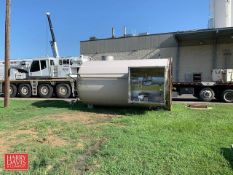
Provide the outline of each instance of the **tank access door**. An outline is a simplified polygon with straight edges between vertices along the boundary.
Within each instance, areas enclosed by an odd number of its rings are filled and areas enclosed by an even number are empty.
[[[168,84],[167,78],[168,80],[168,71],[166,67],[129,67],[128,88],[129,86],[128,93],[128,102],[132,104],[142,104],[150,106],[162,106],[166,107],[166,99],[167,92],[166,88],[168,87],[167,82]]]

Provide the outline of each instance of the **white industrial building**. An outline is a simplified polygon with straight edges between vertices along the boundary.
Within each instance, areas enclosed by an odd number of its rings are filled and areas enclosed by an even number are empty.
[[[173,57],[173,82],[193,82],[197,76],[199,81],[207,82],[212,80],[212,69],[233,69],[233,13],[233,2],[230,0],[211,0],[210,7],[210,11],[211,13],[209,23],[209,29],[198,30],[179,32],[155,34],[148,35],[147,33],[138,36],[124,35],[121,37],[113,37],[105,39],[100,39],[92,38],[86,41],[81,41],[81,46],[80,53],[89,56],[99,61],[103,56],[112,55],[116,59],[143,59],[164,58]]]
[[[193,81],[193,76],[196,74],[201,74],[201,81],[211,81],[211,74],[212,70],[217,68],[226,69],[233,69],[233,28],[223,28],[219,29],[211,29],[192,31],[157,34],[142,36],[122,37],[105,39],[82,41],[81,44],[81,54],[90,56],[99,61],[103,56],[112,55],[116,59],[143,59],[164,58],[173,57],[173,79],[177,82],[189,82]]]

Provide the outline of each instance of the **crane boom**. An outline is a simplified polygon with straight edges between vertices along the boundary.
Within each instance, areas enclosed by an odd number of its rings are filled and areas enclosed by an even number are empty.
[[[52,39],[50,42],[51,47],[52,49],[53,55],[55,58],[59,58],[59,55],[58,48],[54,32],[54,30],[50,16],[50,14],[48,11],[46,14],[48,21],[50,29],[50,31]]]

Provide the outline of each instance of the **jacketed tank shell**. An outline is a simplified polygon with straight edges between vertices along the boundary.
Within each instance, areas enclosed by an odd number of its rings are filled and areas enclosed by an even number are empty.
[[[131,105],[142,106],[162,106],[166,107],[171,103],[170,98],[171,93],[170,60],[172,59],[149,59],[147,60],[124,60],[102,61],[92,61],[83,63],[79,70],[78,87],[78,92],[80,100],[86,104],[110,106],[127,106]]]

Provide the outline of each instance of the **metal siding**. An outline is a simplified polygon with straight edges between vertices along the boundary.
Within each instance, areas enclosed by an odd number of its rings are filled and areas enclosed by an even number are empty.
[[[183,82],[181,81],[187,82],[187,75],[190,74],[190,78],[192,78],[191,74],[199,72],[203,74],[203,81],[212,81],[211,72],[213,68],[213,44],[212,40],[201,40],[204,44],[200,46],[200,40],[197,39],[188,39],[181,43],[180,52],[180,61],[179,66],[176,65],[177,61],[177,44],[173,34],[163,34],[161,35],[155,35],[132,37],[117,39],[99,40],[97,41],[81,42],[81,53],[92,57],[97,60],[100,60],[102,55],[112,55],[116,60],[129,59],[144,59],[173,57],[173,79],[176,81]],[[216,62],[216,68],[223,68],[227,65],[228,68],[233,68],[233,46],[232,41],[228,38],[220,38],[218,40]],[[179,72],[179,77],[176,77],[175,71]],[[226,56],[224,52],[228,51],[230,55]],[[184,42],[191,42],[185,46]],[[226,34],[227,36],[231,34]]]
[[[233,44],[222,44],[217,47],[217,68],[220,69],[224,68],[229,69],[229,68],[232,69],[233,67]]]
[[[143,50],[163,47],[161,48],[167,47],[171,47],[176,45],[176,42],[173,36],[173,34],[165,34],[161,35],[156,35],[142,36],[132,37],[113,39],[101,40],[91,41],[81,42],[81,54],[85,55],[90,54],[99,53],[120,52],[126,52],[138,50]]]
[[[212,61],[212,51],[213,47],[211,45],[207,45],[203,46],[191,46],[181,47],[180,52],[180,60],[179,75],[180,73],[179,80],[181,82],[187,82],[192,81],[192,77],[193,73],[202,73],[202,81],[211,81]]]
[[[89,56],[95,59],[96,60],[101,60],[101,57],[104,55],[110,55],[114,56],[114,59],[117,60],[124,60],[143,59],[148,59],[165,58],[172,57],[173,59],[173,72],[176,71],[175,62],[176,64],[176,51],[177,51],[176,47],[172,47],[168,48],[164,48],[156,49],[158,48],[153,49],[141,50],[125,52],[113,52],[94,54],[87,54],[87,56]],[[176,78],[174,73],[174,79]]]

